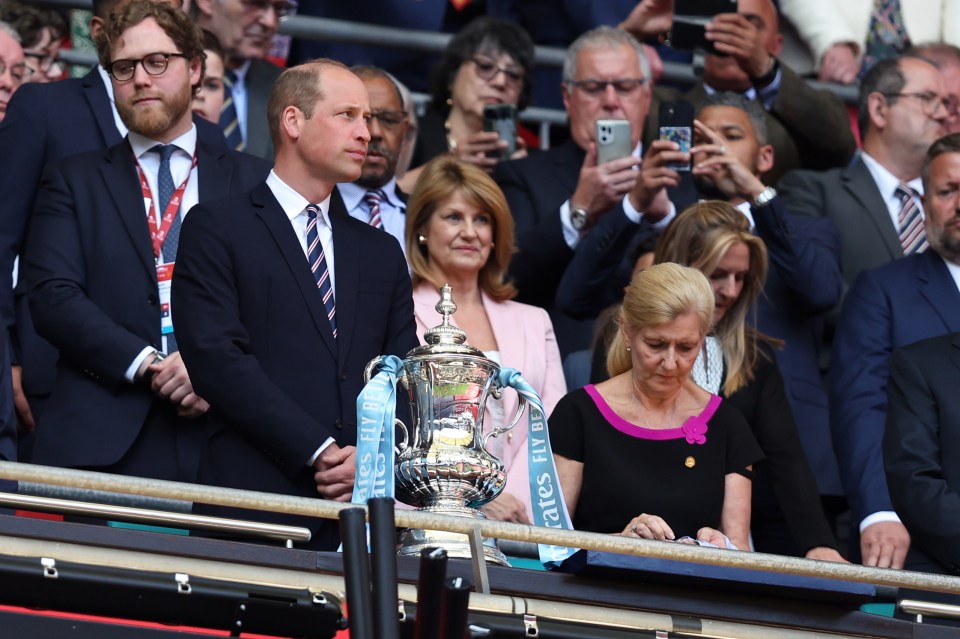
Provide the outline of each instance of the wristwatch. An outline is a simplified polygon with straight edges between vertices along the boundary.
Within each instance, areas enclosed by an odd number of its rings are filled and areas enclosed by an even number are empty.
[[[752,206],[755,208],[763,207],[770,203],[777,195],[777,191],[771,186],[767,186],[753,199]]]
[[[571,219],[571,224],[575,230],[580,231],[584,229],[588,220],[588,212],[584,209],[571,207],[570,213]]]

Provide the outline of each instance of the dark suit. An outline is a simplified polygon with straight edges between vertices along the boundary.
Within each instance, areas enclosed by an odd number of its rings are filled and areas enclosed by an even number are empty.
[[[895,351],[890,360],[890,382],[887,390],[888,406],[883,444],[884,465],[893,505],[913,539],[905,565],[907,569],[960,575],[960,392],[960,332],[916,343]]]
[[[267,184],[262,184],[245,194],[197,208],[183,225],[172,300],[177,312],[177,337],[196,390],[212,405],[202,457],[200,481],[210,484],[304,496],[318,496],[308,460],[329,435],[341,446],[356,444],[356,399],[363,386],[363,367],[378,354],[404,355],[417,345],[411,285],[400,247],[393,237],[347,216],[338,195],[332,197],[330,216],[333,232],[338,339],[334,340],[321,297],[294,229]],[[304,523],[318,533],[313,544],[329,548],[336,537],[336,526],[312,520]]]
[[[792,171],[781,180],[778,187],[790,210],[799,215],[830,218],[839,230],[843,248],[841,264],[844,279],[849,286],[862,271],[877,267],[904,256],[898,234],[889,215],[887,205],[866,165],[859,157],[851,166],[819,173],[811,171]]]
[[[785,65],[781,64],[782,82],[770,110],[765,110],[769,144],[774,147],[775,168],[762,176],[765,183],[774,184],[789,170],[802,168],[818,170],[847,166],[856,151],[856,141],[851,131],[847,110],[841,100],[829,91],[815,89]],[[659,103],[684,99],[696,105],[708,96],[703,84],[699,83],[685,93],[669,87],[655,87],[643,138],[646,145],[659,138],[658,121]]]
[[[273,85],[282,72],[280,68],[268,61],[259,59],[253,59],[245,78],[245,84],[247,103],[246,144],[246,152],[271,161],[274,156],[274,150],[269,131],[269,121],[267,113],[267,103]]]
[[[47,84],[25,84],[13,95],[0,128],[0,149],[16,149],[15,153],[0,153],[0,192],[7,194],[0,201],[0,317],[5,327],[12,327],[12,346],[16,360],[23,368],[22,384],[36,419],[40,419],[44,402],[52,391],[56,373],[57,351],[50,343],[36,334],[27,304],[27,287],[22,278],[14,294],[10,278],[15,258],[20,252],[30,216],[37,197],[44,168],[67,157],[106,148],[121,142],[122,137],[117,129],[107,91],[96,68],[82,78],[65,80]],[[208,144],[225,146],[223,134],[217,126],[195,116],[198,138]]]
[[[884,474],[881,444],[887,409],[886,389],[890,354],[895,349],[923,339],[960,331],[960,292],[940,256],[929,250],[862,273],[851,287],[844,303],[837,330],[829,379],[831,425],[844,487],[857,523],[873,512],[893,510]]]
[[[159,349],[161,317],[153,252],[141,190],[130,146],[126,141],[106,149],[70,158],[48,169],[41,187],[23,257],[24,273],[30,286],[30,305],[38,332],[61,351],[56,382],[38,429],[35,462],[68,467],[111,466],[123,457],[137,439],[156,398],[145,386],[129,384],[124,377],[126,370],[148,344]],[[197,142],[199,201],[216,198],[256,183],[268,172],[270,166],[258,158]]]
[[[554,306],[554,299],[563,273],[575,253],[564,240],[559,210],[561,206],[575,191],[585,154],[571,138],[562,145],[522,159],[498,163],[492,175],[503,191],[514,218],[517,252],[511,261],[509,272],[519,292],[517,301],[542,307],[550,313],[562,355],[589,347],[592,334],[592,319],[576,320]],[[617,203],[606,215],[624,215],[622,205]]]

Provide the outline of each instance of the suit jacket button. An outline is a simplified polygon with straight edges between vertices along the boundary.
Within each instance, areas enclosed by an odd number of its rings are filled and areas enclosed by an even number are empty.
[[[156,294],[152,293],[148,295],[147,300],[148,304],[153,305],[155,305],[154,306],[158,304],[158,298]]]
[[[343,425],[342,423],[342,419],[339,418],[335,420],[335,428],[340,429],[342,429]]]
[[[347,374],[345,373],[341,373],[339,377],[339,381],[344,382],[347,380]]]

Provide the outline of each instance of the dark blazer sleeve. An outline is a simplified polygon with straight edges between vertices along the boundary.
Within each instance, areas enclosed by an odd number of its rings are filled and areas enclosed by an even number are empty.
[[[883,468],[881,445],[885,420],[886,402],[885,391],[891,347],[892,320],[888,297],[874,271],[866,271],[854,282],[844,302],[834,341],[828,385],[832,434],[844,488],[857,522],[875,512],[892,510]]]
[[[783,283],[793,292],[793,299],[799,308],[805,308],[811,313],[825,312],[834,308],[841,298],[844,285],[840,259],[841,245],[839,231],[830,219],[795,216],[788,211],[781,197],[776,197],[766,206],[752,208],[757,233],[766,243],[772,268],[777,268]]]
[[[754,381],[731,396],[731,402],[744,413],[766,459],[758,463],[757,472],[762,466],[763,474],[767,478],[798,548],[804,553],[815,547],[836,547],[836,542],[821,506],[818,487],[804,452],[792,411],[787,398],[782,375],[770,349],[765,347],[764,352],[769,359],[762,359],[756,371]]]
[[[24,273],[30,285],[30,306],[37,332],[59,349],[61,355],[100,378],[119,384],[125,381],[124,374],[137,355],[149,344],[146,340],[118,323],[86,295],[88,286],[84,251],[81,242],[81,233],[72,189],[77,187],[77,178],[71,179],[69,186],[63,172],[56,166],[45,172],[31,222],[31,227],[24,254]],[[159,323],[155,329],[159,338]],[[75,162],[71,170],[77,171]]]
[[[958,438],[957,419],[960,402],[956,394],[956,381],[960,376],[960,368],[945,360],[943,366],[930,365],[929,361],[942,358],[944,350],[956,350],[951,343],[956,336],[924,342],[894,352],[890,364],[890,381],[887,391],[889,400],[883,444],[883,452],[887,481],[896,511],[914,539],[941,564],[956,574],[960,574],[960,495],[955,484],[948,483],[944,466],[958,461],[950,452],[955,451]]]
[[[556,306],[574,317],[582,318],[593,317],[602,309],[621,300],[632,269],[623,269],[623,263],[632,248],[658,233],[644,218],[639,224],[633,224],[621,209],[603,216],[589,233],[582,238],[572,259],[565,270],[557,291]]]
[[[813,89],[810,84],[781,62],[781,84],[770,112],[784,127],[796,146],[801,167],[820,170],[848,165],[856,150],[856,141],[852,133],[848,113],[842,101],[830,91]]]

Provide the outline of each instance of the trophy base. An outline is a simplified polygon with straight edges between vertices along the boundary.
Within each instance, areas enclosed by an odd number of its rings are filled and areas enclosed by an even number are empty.
[[[444,531],[417,529],[409,529],[400,534],[400,547],[397,555],[404,556],[419,556],[423,550],[430,548],[443,548],[449,557],[470,559],[473,555],[468,535]],[[482,543],[484,558],[485,562],[506,566],[510,565],[505,556],[499,549],[494,538],[483,538]],[[467,508],[445,508],[426,507],[419,510],[441,514],[479,518],[486,518],[478,510]]]

